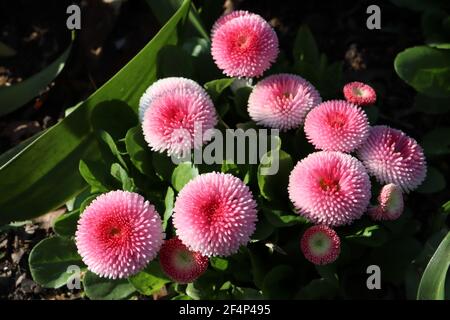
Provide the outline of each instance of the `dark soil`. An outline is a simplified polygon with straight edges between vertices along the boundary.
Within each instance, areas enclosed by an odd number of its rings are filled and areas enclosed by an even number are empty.
[[[282,48],[289,56],[297,30],[301,24],[309,25],[318,43],[320,50],[326,54],[330,61],[344,60],[345,81],[360,80],[373,84],[381,98],[378,104],[381,111],[380,122],[400,128],[419,140],[424,133],[438,124],[449,119],[410,114],[416,92],[395,75],[393,64],[396,54],[408,47],[422,43],[419,14],[396,7],[389,1],[319,1],[229,0],[224,2],[227,9],[246,9],[260,14],[276,28]],[[87,97],[112,76],[138,52],[154,35],[160,27],[144,0],[124,1],[120,9],[100,0],[75,0],[82,7],[82,29],[78,34],[70,57],[61,75],[37,97],[16,111],[0,118],[0,153],[38,132],[54,124],[63,117],[65,109],[73,106]],[[66,7],[74,1],[57,0],[40,1],[26,0],[0,1],[0,41],[13,48],[18,53],[10,58],[0,59],[0,87],[17,83],[41,70],[61,54],[70,43],[70,33],[66,27]],[[21,226],[0,229],[0,299],[80,299],[80,292],[44,289],[32,281],[28,266],[28,256],[33,246],[42,239],[52,234],[51,223],[58,212]],[[407,200],[424,223],[428,223],[430,213],[435,213],[448,195],[442,193],[432,196],[416,195]],[[370,30],[366,29],[366,6],[377,3],[382,9],[382,30]],[[448,165],[437,163],[445,174],[449,176]],[[196,0],[198,6],[209,0]]]

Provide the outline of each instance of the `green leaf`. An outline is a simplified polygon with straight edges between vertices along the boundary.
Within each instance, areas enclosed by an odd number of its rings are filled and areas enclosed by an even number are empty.
[[[190,1],[186,1],[168,22],[148,44],[118,73],[85,101],[67,117],[45,132],[22,150],[0,168],[0,225],[13,220],[23,220],[43,214],[63,204],[84,189],[86,185],[84,181],[77,170],[80,159],[91,160],[100,160],[99,146],[91,126],[91,113],[100,104],[114,100],[121,100],[121,104],[112,104],[107,116],[115,116],[117,109],[122,110],[122,104],[125,103],[136,112],[140,97],[150,84],[156,80],[156,65],[157,53],[164,45],[177,43],[177,25],[187,15],[190,5]],[[121,121],[114,121],[114,125],[121,125]],[[125,127],[124,135],[130,127]]]
[[[80,159],[79,167],[79,171],[84,180],[90,185],[92,193],[99,192],[99,193],[108,191],[110,189],[110,185],[108,180],[108,176],[107,172],[105,172],[104,168],[101,164],[94,162],[88,164],[84,161]]]
[[[179,77],[192,78],[194,73],[194,69],[192,57],[181,48],[173,45],[169,45],[162,48],[158,54],[158,78],[172,77],[176,76]],[[176,63],[181,62],[183,63]]]
[[[262,291],[264,296],[269,299],[288,299],[292,298],[292,296],[296,289],[295,271],[291,266],[285,265],[279,265],[274,268],[268,272],[264,279]]]
[[[443,240],[429,262],[424,272],[420,282],[417,297],[418,300],[445,300],[445,283],[446,277],[450,264],[450,231]]]
[[[153,153],[152,154],[152,164],[156,174],[160,179],[165,181],[170,182],[172,177],[172,174],[176,166],[175,165],[172,161],[170,157],[169,157],[164,153],[155,152]]]
[[[114,280],[100,277],[97,275],[89,271],[87,271],[84,277],[83,284],[85,293],[90,299],[95,300],[117,300],[124,299],[128,297],[136,291],[133,285],[129,283],[127,279],[122,279]]]
[[[199,175],[199,172],[196,166],[195,166],[190,162],[183,162],[178,165],[173,172],[171,180],[171,182],[175,190],[179,192],[188,182],[194,178]]]
[[[425,180],[419,187],[416,191],[420,193],[429,194],[438,192],[445,189],[446,185],[446,181],[443,175],[439,170],[434,167],[428,166],[427,171],[427,175]]]
[[[180,8],[186,3],[181,0],[168,0],[164,1],[158,0],[147,0],[147,2],[151,8],[154,15],[159,21],[162,25],[166,23],[172,15],[176,13],[177,9],[179,12]],[[206,39],[209,39],[208,33],[205,29],[199,17],[196,9],[192,6],[188,16],[187,22],[185,28],[185,32],[190,35],[198,35]]]
[[[120,152],[112,136],[107,132],[102,130],[99,135],[102,141],[105,142],[113,156],[118,160],[120,164],[123,168],[127,168],[127,165]],[[117,119],[114,120],[117,121]]]
[[[233,78],[222,78],[224,79],[219,79],[210,81],[204,84],[204,86],[213,101],[216,101],[226,88],[227,88],[233,83],[235,79]]]
[[[337,292],[337,288],[333,284],[333,283],[326,279],[314,279],[309,283],[305,286],[302,287],[296,295],[295,299],[307,300],[332,299],[336,296]]]
[[[420,92],[435,97],[450,97],[450,51],[446,50],[441,50],[425,46],[419,46],[417,47],[409,48],[398,54],[394,62],[395,69],[400,78]]]
[[[276,150],[271,150],[262,157],[260,165],[258,167],[258,185],[262,196],[270,201],[281,201],[287,197],[284,191],[288,187],[289,175],[293,168],[293,161],[290,155],[278,147]],[[268,173],[273,173],[278,165],[278,171],[274,174],[269,175]]]
[[[80,210],[77,209],[77,210],[70,212],[64,214],[58,217],[54,222],[53,228],[56,233],[60,236],[69,238],[75,236],[75,233],[77,229],[77,223],[80,216]]]
[[[142,173],[149,177],[154,178],[155,174],[154,170],[152,166],[152,154],[147,144],[144,139],[140,126],[131,128],[127,133],[125,140],[126,148],[127,152],[130,157],[131,161],[136,168]]]
[[[171,216],[172,216],[175,198],[175,194],[173,189],[169,186],[166,193],[164,201],[165,207],[163,218],[163,229],[166,230],[167,228],[168,222]]]
[[[245,86],[236,90],[235,94],[233,99],[237,114],[244,119],[249,119],[248,108],[247,109],[248,100],[249,96],[252,91],[252,87]]]
[[[70,53],[72,46],[73,36],[72,41],[68,47],[56,60],[39,72],[19,83],[8,86],[4,86],[0,87],[0,116],[6,114],[15,110],[23,105],[39,94],[62,70]]]
[[[302,217],[298,214],[296,214],[288,213],[282,210],[273,209],[266,207],[262,207],[262,210],[264,214],[267,219],[273,226],[278,228],[283,227],[287,227],[306,222],[305,218]]]
[[[72,265],[79,266],[81,270],[84,265],[77,251],[77,249],[73,240],[59,237],[53,237],[42,240],[32,250],[29,257],[29,263],[30,271],[34,281],[47,288],[58,288],[66,285],[68,280],[72,273],[67,272],[68,267]]]
[[[117,163],[113,163],[111,166],[111,175],[118,181],[122,183],[122,190],[133,192],[135,191],[136,187],[132,178],[130,178],[127,172],[121,165]]]
[[[211,257],[210,260],[211,266],[215,269],[222,272],[227,270],[229,265],[228,260],[220,257]]]
[[[372,247],[378,247],[384,244],[388,239],[388,234],[385,228],[377,224],[373,225],[365,226],[361,226],[361,223],[356,222],[351,228],[353,233],[345,236],[346,239],[353,242]]]
[[[146,268],[137,274],[129,278],[129,282],[141,293],[149,296],[153,294],[158,292],[166,284],[170,282],[170,280],[164,273],[161,269],[159,263],[153,260]]]
[[[437,127],[430,131],[424,136],[421,144],[424,150],[427,155],[443,155],[450,154],[450,127]]]
[[[293,54],[296,64],[303,67],[303,66],[310,65],[314,68],[318,66],[320,62],[320,54],[315,40],[308,26],[302,25],[298,30],[296,38],[294,42]]]

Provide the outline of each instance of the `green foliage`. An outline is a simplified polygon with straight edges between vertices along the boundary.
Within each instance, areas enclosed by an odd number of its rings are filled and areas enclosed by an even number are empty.
[[[83,282],[84,291],[86,296],[93,300],[117,300],[124,299],[128,297],[133,294],[136,290],[134,286],[125,279],[120,279],[114,280],[100,277],[93,273],[89,271],[87,271],[84,277]]]
[[[12,220],[23,220],[43,214],[67,201],[85,188],[85,183],[77,169],[80,159],[93,161],[100,160],[99,144],[95,138],[94,128],[106,130],[110,134],[123,137],[136,117],[129,119],[129,111],[136,111],[140,97],[145,90],[156,78],[157,70],[156,65],[158,51],[166,45],[176,44],[178,40],[176,27],[189,11],[190,1],[185,1],[181,7],[151,41],[120,71],[109,81],[82,103],[62,121],[45,132],[17,153],[14,158],[0,167],[0,188],[2,192],[0,196],[0,224],[6,223]],[[29,164],[39,164],[39,171]]]
[[[29,258],[29,262],[30,270],[34,280],[42,286],[50,288],[58,288],[67,284],[67,281],[72,274],[67,271],[69,266],[74,265],[78,266],[82,269],[83,265],[80,257],[77,252],[77,249],[73,240],[59,237],[52,237],[43,240],[32,249]]]
[[[450,264],[450,234],[449,232],[445,238],[444,238],[429,262],[424,272],[420,282],[417,295],[417,299],[422,300],[441,300],[445,299],[445,285],[446,277]]]
[[[156,293],[163,288],[165,284],[169,283],[171,281],[167,277],[162,271],[158,262],[153,261],[143,270],[137,274],[129,278],[129,282],[142,294],[150,296]]]
[[[433,97],[444,98],[450,96],[450,51],[424,46],[409,48],[398,54],[394,62],[395,69],[400,78],[401,78],[419,92],[426,94]]]

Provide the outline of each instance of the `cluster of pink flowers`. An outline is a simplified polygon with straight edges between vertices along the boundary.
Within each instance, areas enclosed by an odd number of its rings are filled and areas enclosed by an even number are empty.
[[[317,150],[297,163],[290,174],[288,188],[289,197],[298,213],[316,225],[306,229],[301,238],[300,247],[306,259],[315,264],[327,264],[336,260],[340,252],[340,238],[332,228],[349,224],[366,213],[375,220],[395,220],[403,213],[403,193],[417,188],[426,176],[426,165],[423,151],[416,141],[400,131],[386,126],[371,126],[362,107],[375,104],[376,93],[370,86],[357,82],[348,83],[343,90],[346,100],[323,101],[313,85],[298,75],[288,74],[276,74],[261,80],[254,87],[248,101],[248,114],[257,124],[286,131],[303,127],[308,140]],[[160,215],[150,203],[137,193],[114,191],[98,196],[82,213],[76,234],[76,243],[81,257],[90,270],[103,277],[124,278],[137,273],[158,255],[162,269],[174,281],[185,283],[195,280],[207,269],[209,256],[228,256],[237,252],[240,246],[246,245],[255,230],[257,219],[257,204],[249,187],[238,178],[230,174],[213,172],[200,175],[187,183],[177,196],[174,207],[173,222],[177,236],[165,241]],[[159,80],[150,86],[139,101],[139,112],[144,138],[152,150],[170,155],[182,153],[193,148],[199,148],[212,137],[206,135],[196,142],[197,123],[204,132],[217,126],[218,117],[212,101],[205,90],[191,79],[172,77]],[[259,77],[274,62],[278,54],[278,39],[270,25],[260,16],[244,11],[237,11],[219,18],[212,30],[212,55],[217,65],[227,75],[237,77]],[[369,175],[374,176],[383,186],[376,206],[370,206],[371,186]]]

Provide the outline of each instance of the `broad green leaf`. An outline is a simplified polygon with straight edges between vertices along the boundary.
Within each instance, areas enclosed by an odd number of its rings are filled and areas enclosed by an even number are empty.
[[[406,49],[397,55],[394,62],[395,69],[400,78],[420,92],[435,97],[450,97],[450,50],[442,50],[425,46],[419,46]]]
[[[72,46],[73,36],[72,41],[68,47],[56,60],[39,72],[19,83],[8,86],[4,86],[0,87],[0,116],[6,114],[15,110],[23,105],[39,94],[62,70],[70,53]]]
[[[296,278],[294,269],[290,266],[286,265],[279,265],[274,268],[268,272],[264,279],[262,291],[264,296],[269,299],[290,299],[294,293],[296,289]]]
[[[314,279],[305,286],[302,287],[296,295],[294,299],[309,300],[315,300],[332,299],[336,296],[337,292],[337,288],[333,283],[326,279]]]
[[[164,45],[177,43],[177,25],[187,15],[190,5],[190,1],[185,1],[182,6],[150,42],[118,73],[85,101],[67,117],[48,130],[0,167],[0,225],[13,220],[23,220],[43,214],[63,204],[85,188],[85,183],[77,170],[80,159],[89,160],[98,160],[100,156],[98,143],[91,125],[91,113],[101,104],[101,109],[105,111],[111,101],[118,101],[122,103],[112,103],[107,115],[112,117],[122,111],[124,103],[137,112],[139,99],[148,86],[156,80],[156,67],[157,53]],[[114,121],[115,126],[121,126],[121,121]],[[124,127],[124,135],[129,128],[127,123]]]
[[[421,144],[424,150],[427,155],[443,155],[450,154],[450,127],[436,127],[431,131],[424,135],[423,139]]]
[[[170,182],[172,177],[172,174],[176,166],[172,161],[171,157],[168,156],[164,153],[163,153],[156,152],[152,153],[152,164],[156,174],[160,179],[165,181]]]
[[[270,223],[266,217],[260,215],[256,224],[256,228],[254,232],[251,236],[252,241],[261,241],[266,239],[272,235],[272,234],[275,230],[274,226]]]
[[[273,226],[278,228],[283,227],[287,227],[306,222],[306,219],[301,216],[298,214],[294,214],[281,210],[273,209],[266,207],[262,207],[262,211],[267,219]]]
[[[285,191],[288,185],[289,175],[293,168],[293,161],[290,155],[281,149],[271,150],[262,157],[260,165],[258,167],[258,185],[262,196],[270,201],[283,200],[286,196]],[[274,172],[278,165],[278,171],[274,174],[269,174]]]
[[[381,226],[377,224],[373,225],[365,226],[361,226],[358,222],[349,228],[353,229],[352,230],[351,234],[345,236],[346,239],[353,242],[372,247],[378,247],[384,244],[388,239],[388,234],[386,230]]]
[[[235,79],[233,78],[222,78],[224,79],[219,79],[210,81],[204,84],[204,86],[206,90],[214,102],[215,101],[216,101],[223,92],[226,89],[233,83]]]
[[[64,214],[58,217],[54,222],[53,228],[56,233],[60,236],[65,237],[71,237],[75,236],[75,233],[77,229],[77,223],[80,216],[80,211],[78,208],[77,210],[70,212]]]
[[[92,193],[99,192],[107,192],[110,188],[110,183],[107,170],[105,173],[104,167],[99,163],[93,162],[88,164],[84,161],[80,159],[79,167],[79,171],[84,180],[90,185]]]
[[[429,262],[424,272],[421,280],[419,286],[417,297],[418,300],[445,300],[445,283],[446,277],[450,264],[450,231],[443,240]]]
[[[175,190],[179,192],[188,182],[197,176],[198,176],[199,172],[196,166],[195,166],[190,162],[183,162],[178,165],[174,170],[171,179],[172,184]]]
[[[109,150],[115,158],[116,159],[118,160],[120,164],[123,168],[127,168],[127,165],[121,154],[118,149],[116,143],[111,135],[107,132],[102,130],[101,132],[100,130],[100,137],[103,142],[108,146]],[[113,120],[117,122],[117,119]]]
[[[319,65],[320,61],[320,54],[315,40],[308,26],[303,25],[299,28],[294,44],[293,53],[296,64],[302,66],[307,65],[311,65],[314,69]]]
[[[145,269],[133,276],[129,277],[129,282],[141,293],[145,295],[151,295],[159,291],[163,286],[171,281],[164,273],[161,269],[159,263],[156,261],[152,261]]]
[[[210,263],[213,268],[219,271],[226,271],[228,268],[228,264],[229,264],[227,259],[219,257],[211,257],[210,259]]]
[[[443,175],[439,170],[434,167],[430,166],[428,166],[427,171],[427,175],[424,182],[420,185],[416,191],[420,193],[429,194],[438,192],[445,189],[446,185],[446,181],[444,176]]]
[[[73,274],[67,271],[69,266],[75,265],[83,269],[84,267],[83,263],[73,240],[56,236],[49,238],[43,240],[36,245],[30,253],[29,260],[30,271],[34,281],[47,288],[58,288],[66,285],[68,279]]]
[[[88,297],[93,300],[118,300],[127,298],[136,291],[133,285],[129,283],[127,279],[118,279],[114,280],[106,278],[99,277],[99,276],[89,271],[87,271],[84,277],[83,282],[84,290],[87,296]]]
[[[166,193],[164,201],[165,206],[164,210],[163,221],[163,229],[166,230],[167,228],[168,222],[171,216],[172,216],[175,198],[175,194],[172,188],[169,186]]]
[[[158,54],[158,78],[172,77],[176,77],[193,78],[194,72],[193,58],[181,48],[177,46],[173,45],[169,45],[162,48]]]
[[[113,163],[111,166],[111,175],[118,181],[122,184],[122,190],[128,191],[130,192],[134,192],[136,188],[133,179],[129,177],[129,176],[126,170],[118,163]]]
[[[154,15],[159,21],[161,25],[165,24],[168,19],[184,4],[183,0],[147,0],[147,2],[151,8]],[[190,35],[197,35],[209,40],[208,32],[205,29],[199,17],[196,9],[192,6],[191,11],[190,9],[187,21],[185,28],[185,32]]]
[[[154,178],[155,174],[154,170],[152,166],[152,154],[149,147],[145,141],[140,127],[133,127],[127,132],[125,140],[127,153],[130,157],[131,161],[136,168],[142,173],[149,177]]]

